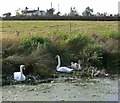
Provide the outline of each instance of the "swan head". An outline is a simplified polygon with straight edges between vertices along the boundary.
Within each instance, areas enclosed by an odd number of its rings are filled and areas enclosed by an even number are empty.
[[[24,65],[20,65],[20,68],[25,70],[25,66]]]
[[[56,55],[55,59],[59,57],[59,55]]]
[[[75,63],[71,62],[71,66],[72,65]]]
[[[81,60],[78,60],[78,64],[81,64]]]

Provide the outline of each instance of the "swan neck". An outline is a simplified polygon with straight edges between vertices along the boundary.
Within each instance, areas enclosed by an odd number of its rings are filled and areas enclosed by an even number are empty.
[[[79,63],[79,69],[81,69],[81,65]]]
[[[22,75],[23,71],[22,69],[24,68],[20,67],[20,71]]]
[[[78,64],[79,69],[81,69],[81,63],[79,61]]]
[[[57,70],[60,66],[60,57],[58,55],[58,61]]]

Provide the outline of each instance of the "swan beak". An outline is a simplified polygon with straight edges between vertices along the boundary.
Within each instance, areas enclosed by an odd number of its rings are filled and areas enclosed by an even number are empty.
[[[57,56],[55,56],[55,59],[57,59]]]

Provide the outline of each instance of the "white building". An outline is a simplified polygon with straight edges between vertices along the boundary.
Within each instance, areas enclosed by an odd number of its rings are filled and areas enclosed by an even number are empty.
[[[37,15],[41,16],[46,14],[47,13],[43,10],[39,10],[39,6],[37,10],[25,10],[23,11],[25,15],[32,16],[33,15]]]

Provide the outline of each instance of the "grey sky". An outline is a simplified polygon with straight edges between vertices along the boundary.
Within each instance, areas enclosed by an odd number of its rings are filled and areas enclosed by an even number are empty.
[[[62,14],[68,13],[70,11],[70,7],[76,7],[76,9],[80,15],[83,12],[87,6],[90,6],[88,7],[93,8],[94,12],[95,13],[99,12],[103,13],[106,12],[111,14],[115,14],[118,13],[118,4],[119,0],[1,0],[0,7],[0,16],[4,13],[10,12],[14,15],[15,15],[15,11],[20,8],[21,9],[25,9],[23,8],[27,7],[31,9],[37,9],[38,6],[41,10],[45,10],[50,8],[51,4],[52,1],[52,5],[56,10],[57,13],[58,9],[58,3],[59,5],[59,12],[60,10]]]

